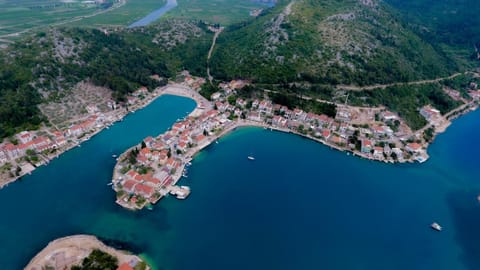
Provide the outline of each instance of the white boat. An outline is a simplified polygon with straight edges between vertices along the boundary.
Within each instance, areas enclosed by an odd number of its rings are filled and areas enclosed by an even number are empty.
[[[115,158],[118,156],[115,154],[113,154],[112,157]]]
[[[438,231],[442,231],[442,227],[437,223],[436,222],[432,223],[430,227],[435,230]]]
[[[113,185],[113,183],[111,182],[106,185],[109,186]]]
[[[251,156],[246,157],[250,160],[254,160],[256,159],[252,156]]]

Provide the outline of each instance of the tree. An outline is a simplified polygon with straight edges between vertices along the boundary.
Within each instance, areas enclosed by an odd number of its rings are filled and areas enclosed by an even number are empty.
[[[95,248],[88,257],[84,258],[80,266],[74,266],[70,269],[75,270],[116,270],[118,267],[118,259],[109,254]]]
[[[141,144],[141,149],[142,149],[146,148],[146,144],[143,140]]]

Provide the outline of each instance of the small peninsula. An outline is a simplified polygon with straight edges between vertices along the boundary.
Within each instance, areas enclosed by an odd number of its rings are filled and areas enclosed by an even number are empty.
[[[95,264],[98,268],[99,263],[118,270],[149,270],[150,268],[142,259],[137,256],[124,251],[120,251],[106,245],[93,236],[87,235],[75,235],[58,239],[49,243],[46,247],[35,256],[25,268],[25,270],[42,270],[44,269],[55,270],[76,269],[74,270],[89,269],[89,265]]]

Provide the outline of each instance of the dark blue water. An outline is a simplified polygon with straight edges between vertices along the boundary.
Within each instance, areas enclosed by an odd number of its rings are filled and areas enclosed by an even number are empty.
[[[175,0],[167,0],[167,3],[162,7],[152,12],[146,16],[128,26],[130,28],[145,26],[157,20],[161,17],[166,13],[177,6],[177,1]]]
[[[104,219],[114,215],[140,226],[143,222],[135,220],[137,213],[132,213],[124,210],[114,204],[115,195],[108,184],[115,161],[111,154],[118,154],[140,141],[147,136],[159,134],[165,131],[178,118],[186,115],[195,107],[195,101],[174,96],[162,96],[146,108],[126,117],[124,121],[116,124],[109,129],[102,132],[81,146],[66,153],[46,166],[39,168],[31,175],[0,190],[0,269],[4,270],[15,269],[20,269],[27,264],[31,257],[50,241],[55,238],[72,234],[85,233],[91,233],[98,228],[104,231],[103,235],[110,238],[109,233],[116,234],[115,220],[113,218],[107,223],[102,223]],[[121,239],[129,239],[126,231],[120,231]],[[125,223],[119,224],[125,227]]]
[[[192,187],[192,195],[184,202],[168,197],[156,205],[154,211],[130,212],[114,205],[114,192],[107,186],[114,163],[111,154],[120,152],[149,134],[158,134],[195,105],[191,100],[166,95],[145,109],[129,116],[125,121],[103,132],[81,147],[67,153],[46,167],[0,191],[0,264],[3,269],[20,269],[39,250],[53,239],[72,234],[87,233],[128,244],[129,249],[143,254],[159,269],[447,269],[479,269],[480,206],[475,197],[480,193],[479,145],[476,140],[480,134],[480,111],[465,116],[456,121],[445,134],[440,135],[430,149],[431,159],[422,165],[388,165],[356,158],[294,135],[253,128],[244,128],[228,135],[198,154],[189,170],[189,177],[182,182]],[[429,224],[438,221],[445,229],[440,233],[430,230]],[[256,161],[248,161],[247,155],[255,155]]]

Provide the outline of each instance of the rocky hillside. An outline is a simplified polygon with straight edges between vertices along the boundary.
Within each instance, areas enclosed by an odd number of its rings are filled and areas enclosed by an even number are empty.
[[[16,42],[0,53],[0,138],[10,135],[23,129],[31,129],[40,124],[43,119],[37,107],[41,102],[60,100],[73,86],[82,81],[88,81],[98,86],[111,89],[113,97],[119,101],[124,100],[125,95],[143,86],[151,89],[165,83],[151,78],[154,73],[166,79],[172,76],[178,71],[185,68],[199,74],[205,73],[206,56],[210,46],[213,34],[209,32],[204,24],[200,22],[169,20],[161,24],[146,28],[124,29],[91,29],[73,28],[51,29],[45,32],[40,32]]]
[[[303,81],[336,84],[351,84],[364,85],[413,80],[438,77],[452,72],[461,68],[452,60],[435,44],[430,43],[415,32],[413,28],[405,23],[399,13],[383,2],[376,0],[295,0],[280,2],[278,6],[252,22],[234,26],[221,35],[218,41],[218,47],[213,56],[211,66],[215,76],[222,79],[239,77],[248,78],[265,83],[277,83]]]

